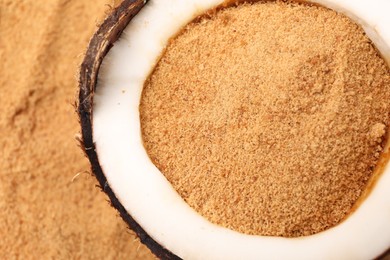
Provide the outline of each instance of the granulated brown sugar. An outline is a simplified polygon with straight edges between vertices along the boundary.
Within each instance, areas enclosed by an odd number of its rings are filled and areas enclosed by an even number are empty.
[[[77,80],[76,74],[89,39],[96,29],[96,25],[109,9],[106,4],[114,4],[113,0],[25,0],[21,1],[7,0],[0,0],[0,207],[0,259],[151,259],[155,258],[128,230],[124,222],[106,200],[106,196],[96,186],[95,178],[86,172],[91,167],[74,140],[74,136],[80,129],[72,103],[75,99]]]
[[[375,166],[383,146],[384,137],[389,121],[390,99],[390,78],[389,69],[361,28],[345,16],[321,7],[282,2],[263,2],[227,8],[185,27],[181,34],[172,40],[144,88],[140,109],[144,144],[152,160],[189,205],[212,222],[244,233],[291,237],[314,234],[337,224],[345,217],[361,194]]]

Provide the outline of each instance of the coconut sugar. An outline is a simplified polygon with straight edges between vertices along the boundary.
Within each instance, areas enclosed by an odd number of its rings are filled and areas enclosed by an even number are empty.
[[[0,259],[139,259],[146,260],[155,259],[150,252],[135,239],[135,235],[127,232],[126,226],[106,200],[107,198],[96,185],[96,180],[86,172],[90,167],[74,139],[74,135],[80,131],[73,105],[75,98],[78,72],[82,57],[89,40],[96,28],[96,24],[109,10],[106,4],[114,4],[113,0],[25,0],[21,1],[7,0],[0,0],[0,193]]]
[[[140,108],[142,133],[145,147],[151,159],[187,203],[199,213],[213,223],[247,234],[293,237],[315,234],[338,224],[346,217],[364,190],[384,146],[390,111],[390,70],[360,27],[345,16],[323,7],[287,2],[258,2],[230,6],[204,16],[189,24],[169,44],[144,87]]]

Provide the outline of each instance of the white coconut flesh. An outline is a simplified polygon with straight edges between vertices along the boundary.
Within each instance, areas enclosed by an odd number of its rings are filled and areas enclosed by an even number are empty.
[[[150,0],[125,29],[122,35],[105,58],[99,73],[93,108],[93,138],[100,163],[109,185],[124,208],[147,233],[163,247],[180,257],[186,259],[370,259],[378,256],[390,247],[390,167],[386,167],[373,189],[356,211],[340,224],[332,228],[314,235],[297,238],[287,238],[246,235],[212,224],[188,206],[164,176],[150,160],[143,145],[140,125],[139,104],[144,83],[156,64],[169,39],[179,32],[181,28],[195,17],[220,4],[224,0]],[[390,63],[390,0],[315,0],[314,2],[345,14],[361,25],[386,60]]]

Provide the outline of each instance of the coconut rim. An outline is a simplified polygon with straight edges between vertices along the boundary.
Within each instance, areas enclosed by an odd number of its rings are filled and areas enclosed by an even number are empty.
[[[162,259],[181,259],[163,247],[147,234],[143,228],[136,222],[119,201],[109,185],[100,164],[93,139],[92,125],[93,119],[93,96],[96,88],[97,78],[102,61],[113,45],[113,44],[121,35],[124,29],[132,19],[142,8],[149,0],[124,0],[120,5],[115,8],[111,12],[100,26],[90,41],[85,57],[81,65],[79,79],[79,94],[77,110],[81,127],[82,138],[80,141],[81,146],[91,165],[92,172],[98,181],[101,190],[107,194],[111,202],[111,206],[118,210],[122,218],[127,224],[130,229],[134,231],[142,243],[148,247],[154,255]]]
[[[93,138],[93,98],[97,83],[97,79],[101,65],[105,57],[113,45],[120,37],[123,31],[129,23],[147,3],[150,0],[124,0],[120,5],[115,8],[111,12],[101,25],[90,41],[85,57],[80,68],[79,87],[79,94],[77,110],[81,127],[82,139],[80,140],[81,146],[89,160],[91,164],[92,171],[99,183],[101,189],[107,194],[110,199],[112,206],[118,210],[122,218],[137,235],[142,243],[146,245],[156,256],[162,259],[181,259],[153,239],[134,219],[126,210],[118,199],[108,183],[101,166],[98,156]],[[390,248],[389,248],[375,259],[382,259],[390,255]],[[299,0],[298,2],[312,3],[321,2],[321,0],[315,0],[311,1]],[[330,4],[325,7],[340,12]],[[389,57],[384,57],[387,61],[389,64]],[[257,0],[252,0],[248,2],[254,2]],[[360,19],[353,19],[355,22]],[[364,27],[364,24],[358,23]]]

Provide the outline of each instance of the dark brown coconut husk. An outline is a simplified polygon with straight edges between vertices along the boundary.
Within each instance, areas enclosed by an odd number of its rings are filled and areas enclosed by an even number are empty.
[[[134,231],[140,239],[140,241],[144,244],[160,259],[182,259],[165,248],[148,235],[144,229],[134,220],[117,198],[109,185],[100,165],[93,138],[92,126],[93,114],[92,108],[93,106],[93,97],[97,82],[97,77],[102,61],[115,42],[121,35],[124,29],[132,19],[146,4],[149,0],[124,0],[119,6],[115,8],[102,24],[91,40],[86,54],[80,70],[79,87],[79,97],[77,109],[81,126],[82,139],[80,142],[83,149],[91,164],[93,174],[96,176],[102,190],[107,194],[111,201],[111,205],[119,211],[120,215],[128,225],[130,229]],[[375,259],[390,260],[390,249]]]
[[[144,244],[158,257],[162,259],[181,259],[164,248],[148,235],[145,231],[128,213],[115,195],[108,183],[100,165],[96,151],[92,135],[93,97],[97,81],[97,77],[102,61],[114,43],[120,36],[122,32],[131,20],[142,8],[147,2],[147,0],[125,0],[110,14],[102,24],[91,40],[85,57],[80,69],[79,88],[78,113],[81,125],[82,138],[81,145],[92,166],[92,172],[96,177],[103,191],[107,194],[111,201],[111,205],[119,211],[120,215],[128,225],[137,235]]]

